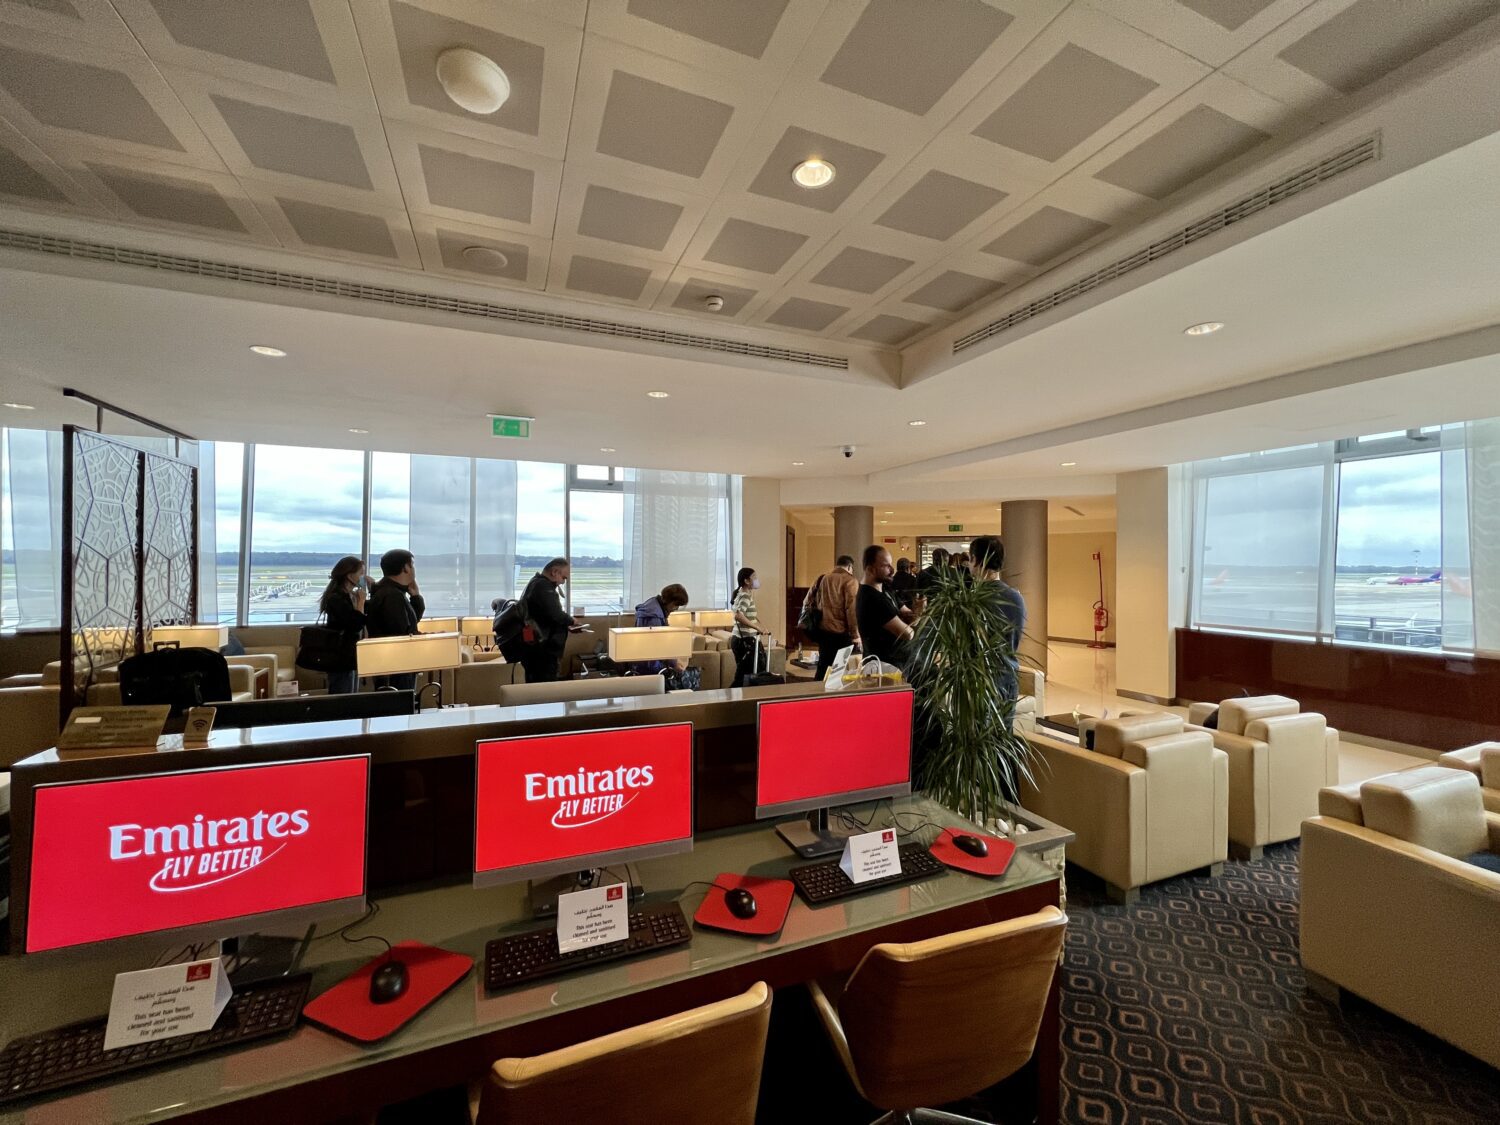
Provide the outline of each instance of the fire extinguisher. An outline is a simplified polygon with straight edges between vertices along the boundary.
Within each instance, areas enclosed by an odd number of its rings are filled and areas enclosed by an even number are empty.
[[[1093,605],[1093,629],[1095,636],[1089,647],[1101,649],[1107,647],[1103,641],[1103,635],[1108,628],[1110,619],[1109,611],[1105,604],[1102,568],[1102,552],[1093,552],[1092,557],[1098,567],[1099,597]]]

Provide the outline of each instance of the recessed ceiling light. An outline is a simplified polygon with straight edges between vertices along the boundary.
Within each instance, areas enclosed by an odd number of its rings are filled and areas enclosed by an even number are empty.
[[[286,351],[272,346],[264,345],[251,345],[250,350],[255,354],[267,357],[279,358],[284,357],[288,354]]]
[[[28,411],[36,409],[34,405],[15,402],[6,402],[2,404],[7,408],[17,410]]]
[[[1061,463],[1061,467],[1075,467],[1077,463],[1072,461]]]
[[[794,461],[790,464],[795,467],[801,467],[805,465],[805,462],[801,461]]]
[[[912,420],[907,423],[912,427],[918,427],[925,426],[927,423],[923,420]]]
[[[450,99],[464,110],[481,115],[493,114],[505,104],[511,93],[511,84],[503,69],[490,58],[468,48],[456,47],[443,51],[437,58],[436,71],[439,82]]]
[[[812,157],[796,165],[792,172],[793,181],[803,188],[816,189],[824,187],[831,183],[837,172],[833,164],[818,157]]]
[[[884,511],[883,514],[888,515],[892,515],[895,513],[892,511]]]
[[[885,520],[881,520],[880,522],[883,526],[884,525],[888,524],[889,521]]]
[[[669,393],[664,391],[656,390],[646,392],[648,397],[658,399],[665,399],[669,397]]]
[[[1204,336],[1217,332],[1225,326],[1223,322],[1214,322],[1210,321],[1195,324],[1184,329],[1183,334],[1191,336]]]
[[[358,428],[348,428],[348,433],[359,435],[364,435],[370,432],[368,429]]]
[[[615,447],[600,447],[600,452],[605,453],[613,453],[617,451]]]
[[[494,247],[478,245],[466,246],[460,253],[466,262],[478,269],[490,272],[498,272],[504,270],[509,264],[508,256]]]

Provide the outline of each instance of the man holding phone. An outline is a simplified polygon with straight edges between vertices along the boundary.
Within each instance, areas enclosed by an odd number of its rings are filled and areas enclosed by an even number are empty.
[[[559,669],[569,633],[584,631],[583,627],[575,624],[564,608],[560,589],[570,576],[570,561],[561,557],[553,559],[529,581],[513,614],[521,624],[506,637],[501,637],[497,628],[497,640],[507,662],[522,664],[527,683],[555,682],[559,677]]]
[[[415,574],[413,553],[403,549],[393,549],[382,555],[380,562],[383,577],[370,594],[365,611],[367,619],[367,633],[368,637],[403,636],[414,634],[425,611],[425,601],[420,594]],[[387,686],[408,690],[415,689],[416,673],[402,673],[375,678],[376,688]]]

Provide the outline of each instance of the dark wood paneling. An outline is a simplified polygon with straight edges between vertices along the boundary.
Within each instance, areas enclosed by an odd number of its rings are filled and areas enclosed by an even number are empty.
[[[1177,631],[1177,696],[1187,700],[1217,701],[1239,695],[1282,694],[1299,700],[1303,710],[1320,712],[1341,730],[1444,751],[1500,737],[1500,659],[1308,642],[1182,629]]]

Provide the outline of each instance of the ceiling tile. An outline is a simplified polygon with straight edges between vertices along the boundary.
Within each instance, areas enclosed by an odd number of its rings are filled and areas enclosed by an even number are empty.
[[[254,0],[253,11],[242,3],[213,3],[202,0],[148,0],[170,35],[180,44],[319,81],[332,83],[336,79],[308,0]]]
[[[1040,266],[1109,228],[1109,224],[1101,222],[1052,206],[1043,207],[982,248],[985,252],[1017,261]]]
[[[1014,17],[978,0],[871,0],[821,77],[824,83],[916,115],[926,114],[1004,31]]]
[[[346,124],[284,111],[220,95],[213,95],[213,101],[247,158],[257,168],[360,189],[372,189],[373,185],[354,130]]]
[[[480,26],[448,18],[393,0],[390,9],[408,99],[413,105],[537,137],[539,133],[545,58],[544,47]],[[437,80],[435,65],[438,54],[452,46],[466,46],[495,61],[505,72],[511,83],[511,96],[496,113],[488,115],[471,114],[450,100]]]
[[[672,307],[724,318],[736,316],[756,295],[756,291],[727,285],[718,282],[691,277],[683,284],[680,292],[672,303]],[[705,298],[716,295],[724,300],[723,308],[716,313],[706,309],[703,303]]]
[[[0,46],[0,83],[40,124],[181,152],[185,150],[128,76],[120,71],[11,48]]]
[[[874,293],[916,263],[910,260],[852,247],[847,247],[831,260],[811,279],[814,283],[861,293]]]
[[[1059,159],[1158,87],[1156,82],[1070,42],[974,130],[974,134],[998,144],[1051,162]]]
[[[773,314],[766,318],[766,322],[787,327],[812,331],[820,331],[850,311],[848,307],[800,298],[791,298],[782,304]]]
[[[1425,0],[1421,3],[1405,3],[1400,0],[1360,0],[1281,51],[1279,57],[1337,90],[1352,93],[1497,12],[1494,0]]]
[[[306,244],[350,253],[395,259],[399,256],[386,220],[378,216],[320,204],[277,196],[276,200],[295,233]]]
[[[929,326],[925,323],[889,314],[880,314],[848,334],[852,337],[892,346],[896,345]]]
[[[69,202],[68,197],[18,154],[0,145],[0,194],[24,198],[48,203],[65,204]]]
[[[135,214],[144,218],[242,234],[248,233],[244,225],[223,197],[212,187],[198,182],[161,175],[151,175],[90,163],[88,169]]]
[[[614,71],[599,136],[597,151],[639,164],[696,178],[702,175],[732,117],[732,106],[621,71]]]
[[[705,260],[749,271],[770,274],[778,273],[807,240],[807,236],[739,219],[728,219],[718,235],[703,256]]]
[[[462,234],[439,226],[436,231],[442,264],[449,269],[491,278],[502,278],[524,282],[527,277],[529,250],[524,245]],[[498,251],[507,257],[506,266],[496,268],[477,264],[464,256],[463,251],[475,245]]]
[[[1276,0],[1177,0],[1181,4],[1231,31],[1236,30],[1246,22],[1271,5]]]
[[[638,300],[653,275],[649,268],[632,266],[576,254],[571,260],[566,283],[567,288],[630,301]]]
[[[79,12],[66,0],[20,0],[22,5],[36,10],[59,15],[74,19],[80,19]]]
[[[958,312],[1004,288],[1002,284],[990,279],[950,270],[941,274],[904,298],[909,303],[951,312]]]
[[[884,154],[797,127],[787,129],[748,189],[752,193],[825,212],[834,212],[884,159]],[[824,187],[810,190],[797,185],[791,178],[792,168],[814,155],[833,164],[836,174],[832,182]]]
[[[1199,105],[1096,173],[1096,178],[1151,198],[1163,198],[1266,140],[1266,133],[1205,105]]]
[[[878,225],[938,240],[947,240],[1007,197],[1005,192],[932,169],[876,220]]]
[[[429,201],[433,205],[525,223],[531,222],[535,174],[529,169],[419,143],[418,149]]]
[[[591,183],[586,192],[578,224],[578,232],[586,236],[662,252],[670,240],[683,213],[683,206]]]
[[[748,4],[741,0],[629,0],[627,10],[632,15],[757,60],[763,56],[787,6],[789,0],[758,0]]]

